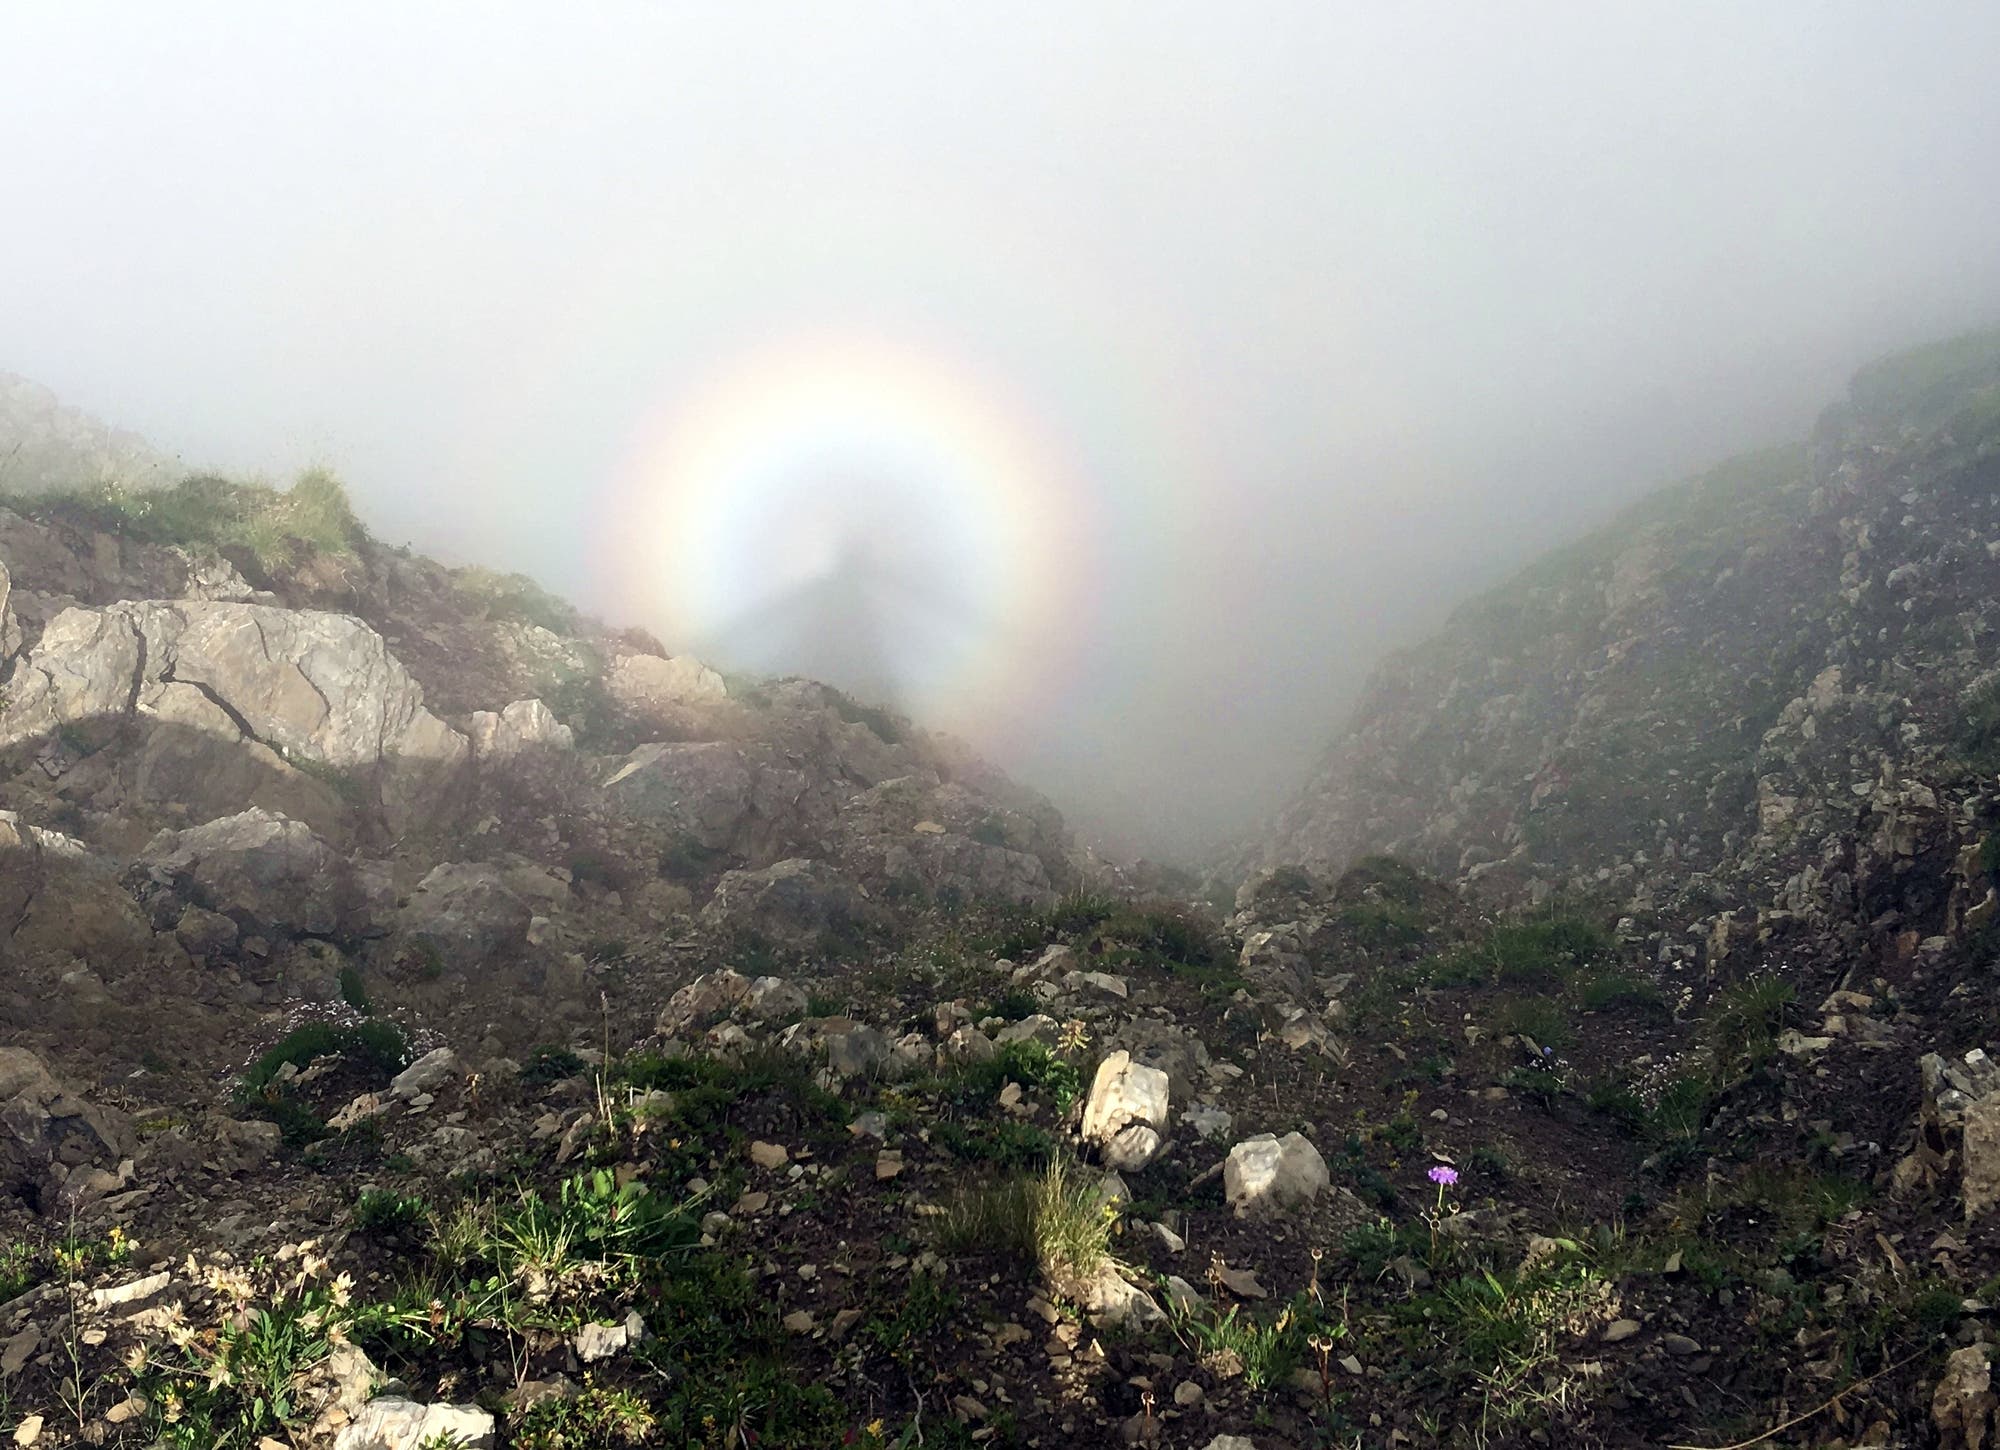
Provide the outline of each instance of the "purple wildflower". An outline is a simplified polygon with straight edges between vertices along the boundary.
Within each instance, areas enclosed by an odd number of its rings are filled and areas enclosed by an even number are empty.
[[[1455,1185],[1459,1176],[1455,1168],[1439,1165],[1431,1168],[1427,1175],[1430,1180],[1442,1188]]]

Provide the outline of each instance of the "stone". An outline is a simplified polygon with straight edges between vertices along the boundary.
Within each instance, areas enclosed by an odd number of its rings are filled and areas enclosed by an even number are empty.
[[[1268,1297],[1268,1291],[1258,1280],[1254,1270],[1233,1268],[1226,1265],[1219,1265],[1214,1271],[1216,1278],[1237,1297],[1248,1299],[1262,1299]]]
[[[789,1023],[801,1018],[808,1012],[809,1000],[805,991],[796,985],[772,975],[755,978],[750,984],[745,999],[745,1006],[750,1016],[761,1022]]]
[[[36,1204],[46,1217],[59,1218],[119,1186],[120,1169],[138,1150],[138,1139],[126,1115],[90,1102],[54,1079],[38,1057],[22,1048],[0,1047],[0,1196],[14,1196]]]
[[[424,708],[421,689],[371,627],[353,616],[230,601],[152,600],[64,610],[51,620],[10,681],[11,706],[0,719],[0,747],[54,734],[64,725],[126,716],[206,739],[212,749],[187,741],[145,751],[149,797],[229,810],[231,805],[315,801],[338,816],[345,806],[326,785],[306,778],[289,762],[304,759],[349,778],[395,834],[436,821],[470,757],[470,744]],[[272,800],[255,800],[253,790],[276,793]]]
[[[1166,1072],[1134,1063],[1129,1053],[1122,1050],[1109,1054],[1097,1068],[1084,1112],[1081,1129],[1084,1140],[1097,1146],[1106,1164],[1117,1171],[1139,1171],[1152,1161],[1162,1146],[1169,1113],[1169,1080]]]
[[[1638,1333],[1642,1327],[1639,1321],[1629,1318],[1620,1318],[1607,1325],[1602,1336],[1604,1343],[1617,1343],[1629,1338]]]
[[[126,1305],[149,1299],[166,1289],[171,1282],[171,1273],[161,1271],[137,1279],[91,1291],[93,1305],[100,1309]]]
[[[947,1063],[976,1064],[992,1060],[999,1052],[998,1046],[975,1026],[965,1025],[957,1028],[948,1036],[939,1049],[940,1058]]]
[[[757,1140],[749,1146],[748,1153],[751,1160],[757,1167],[769,1170],[773,1170],[784,1167],[791,1160],[788,1150],[782,1145]]]
[[[587,1365],[613,1357],[627,1348],[629,1337],[625,1323],[589,1322],[580,1327],[572,1341],[579,1360]]]
[[[838,1077],[847,1078],[864,1076],[878,1069],[890,1059],[892,1050],[889,1039],[880,1030],[864,1025],[856,1025],[845,1031],[830,1033],[825,1039],[829,1067]]]
[[[427,943],[447,965],[461,970],[482,967],[524,950],[534,912],[528,902],[513,890],[500,869],[488,863],[445,862],[433,868],[421,880],[398,918],[398,928],[410,939]]]
[[[1184,1110],[1180,1119],[1201,1141],[1211,1141],[1227,1136],[1233,1124],[1232,1116],[1225,1110],[1216,1105],[1208,1103],[1196,1103]]]
[[[11,579],[4,563],[0,561],[0,666],[15,657],[22,644],[22,633],[11,606]]]
[[[1072,1296],[1099,1327],[1127,1324],[1140,1328],[1163,1321],[1165,1316],[1156,1301],[1142,1289],[1132,1284],[1107,1263],[1101,1266],[1096,1275],[1085,1284],[1073,1287]]]
[[[387,1396],[370,1402],[334,1440],[334,1450],[417,1450],[427,1444],[450,1444],[470,1450],[490,1450],[494,1443],[495,1422],[492,1415],[471,1405],[425,1404]]]
[[[395,1076],[390,1083],[390,1091],[395,1097],[407,1101],[423,1094],[434,1094],[447,1084],[463,1075],[463,1068],[455,1053],[449,1047],[439,1047],[421,1057]]]
[[[649,655],[629,655],[617,660],[605,677],[606,688],[612,698],[628,708],[648,713],[674,706],[710,704],[727,698],[727,687],[720,674],[691,656],[665,658]]]
[[[141,851],[134,874],[167,886],[197,907],[229,918],[244,931],[346,937],[377,935],[388,925],[388,903],[374,882],[305,823],[259,806],[182,830],[160,832]]]
[[[1280,1139],[1270,1133],[1257,1135],[1234,1146],[1224,1163],[1224,1197],[1239,1218],[1271,1213],[1311,1201],[1330,1186],[1330,1174],[1322,1154],[1296,1130]]]
[[[1670,1333],[1660,1336],[1659,1343],[1668,1353],[1677,1356],[1689,1356],[1699,1353],[1701,1347],[1698,1341],[1688,1336],[1676,1333]]]
[[[0,811],[0,953],[10,958],[68,962],[80,956],[101,969],[139,965],[152,943],[152,928],[139,906],[121,885],[114,867],[65,834],[28,825],[13,811]]]
[[[794,1334],[810,1333],[815,1327],[815,1317],[810,1311],[800,1310],[786,1314],[781,1321],[787,1331]]]
[[[999,1030],[993,1040],[999,1048],[1021,1042],[1036,1042],[1052,1046],[1057,1040],[1061,1030],[1060,1025],[1053,1017],[1040,1013],[1034,1013]]]
[[[1204,1446],[1201,1450],[1257,1450],[1254,1442],[1246,1437],[1230,1434],[1218,1434]]]
[[[2000,1199],[2000,1092],[1974,1101],[1965,1109],[1963,1132],[1963,1178],[1962,1193],[1967,1220],[1986,1214]]]
[[[760,870],[733,870],[723,874],[700,918],[713,928],[751,932],[779,945],[810,949],[830,934],[844,930],[863,918],[863,901],[857,889],[839,870],[823,861],[792,858]]]
[[[1933,1394],[1931,1408],[1933,1423],[1941,1450],[1985,1450],[1995,1429],[1995,1409],[2000,1403],[1992,1389],[1992,1369],[1986,1345],[1972,1344],[1952,1351]]]
[[[559,721],[540,699],[529,699],[511,703],[498,712],[476,710],[467,718],[472,756],[482,768],[497,765],[534,750],[568,751],[574,748],[574,737],[571,728]]]
[[[701,975],[675,992],[660,1013],[656,1023],[656,1030],[660,1035],[671,1037],[703,1027],[747,1001],[753,988],[751,980],[732,970],[722,969]]]

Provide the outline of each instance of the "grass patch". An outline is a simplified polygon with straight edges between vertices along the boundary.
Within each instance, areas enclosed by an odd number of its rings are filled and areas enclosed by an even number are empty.
[[[961,1195],[939,1221],[935,1240],[941,1254],[999,1254],[1036,1266],[1055,1292],[1074,1301],[1111,1261],[1110,1246],[1117,1210],[1101,1200],[1099,1178],[1070,1159],[1058,1155],[1038,1173],[1017,1175]]]
[[[1776,1037],[1796,993],[1791,983],[1773,975],[1761,975],[1745,979],[1722,992],[1711,1003],[1702,1028],[1701,1044],[1709,1059],[1711,1072],[1720,1083],[1732,1083],[1764,1063],[1776,1051]]]
[[[503,573],[477,566],[454,569],[451,584],[468,609],[490,620],[531,623],[557,635],[569,636],[575,632],[578,617],[575,609],[522,573]]]
[[[161,544],[247,550],[265,570],[290,567],[310,552],[350,557],[367,536],[340,481],[326,469],[309,469],[285,491],[210,475],[194,475],[162,489],[128,490],[111,483],[37,499],[37,510],[90,527]]]
[[[1526,1037],[1541,1047],[1562,1048],[1571,1040],[1570,1023],[1563,1007],[1558,1001],[1543,997],[1509,997],[1497,1003],[1494,1020],[1497,1030],[1504,1034]]]
[[[1424,938],[1423,915],[1413,907],[1389,900],[1366,900],[1342,907],[1336,920],[1350,932],[1359,945],[1369,950],[1390,950],[1416,944]]]
[[[1657,1015],[1665,1015],[1667,1010],[1664,998],[1657,987],[1651,983],[1626,973],[1606,972],[1588,976],[1578,985],[1577,1000],[1584,1010],[1595,1012],[1624,1007]]]
[[[397,1233],[429,1220],[429,1208],[420,1196],[400,1194],[391,1191],[368,1188],[358,1195],[351,1214],[356,1229],[364,1233],[385,1234]]]

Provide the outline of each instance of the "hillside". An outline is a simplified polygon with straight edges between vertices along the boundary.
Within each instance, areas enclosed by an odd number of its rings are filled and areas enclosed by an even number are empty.
[[[1985,776],[2000,765],[1981,675],[1996,454],[1976,428],[2000,390],[2000,346],[1982,340],[1876,369],[1808,449],[1735,467],[1660,501],[1469,610],[1443,639],[1399,664],[1223,918],[1076,851],[1055,808],[919,726],[806,680],[741,680],[579,614],[524,579],[444,566],[373,541],[334,479],[309,473],[284,493],[218,479],[38,492],[0,511],[0,1423],[17,1446],[324,1447],[1163,1447],[1932,1445],[1980,1450],[2000,1428],[1986,1344],[2000,1288],[2000,1076],[1983,1050],[2000,1031]]]
[[[1741,458],[1645,500],[1611,524],[1459,609],[1435,639],[1382,665],[1350,724],[1256,849],[1263,860],[1339,864],[1382,850],[1516,893],[1612,884],[1629,895],[1707,878],[1727,893],[1872,918],[1885,910],[1939,907],[1896,899],[1897,853],[1823,862],[1829,832],[1933,847],[1983,801],[2000,601],[2000,332],[1987,332],[1886,360],[1863,372],[1806,443]]]

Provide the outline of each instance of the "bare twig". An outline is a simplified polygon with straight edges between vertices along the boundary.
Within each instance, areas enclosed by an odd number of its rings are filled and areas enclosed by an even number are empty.
[[[1835,1393],[1819,1405],[1756,1436],[1726,1446],[1712,1447],[1689,1445],[1670,1445],[1666,1450],[1747,1450],[1811,1419],[1830,1408],[1843,1397],[1864,1387],[1923,1356],[1929,1350],[1923,1348],[1862,1379],[1852,1382]]]

